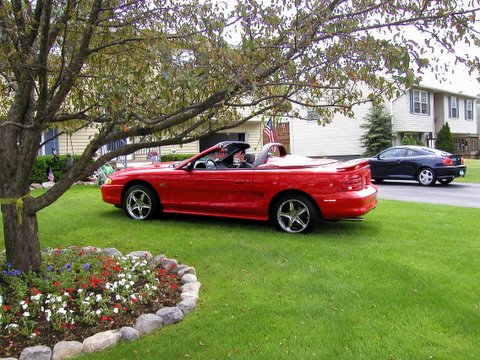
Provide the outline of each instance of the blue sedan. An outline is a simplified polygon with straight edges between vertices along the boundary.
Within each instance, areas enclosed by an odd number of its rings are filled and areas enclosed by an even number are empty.
[[[420,185],[427,186],[433,186],[437,180],[441,184],[448,184],[453,181],[455,177],[464,177],[466,173],[466,167],[463,156],[459,155],[453,155],[447,152],[441,150],[420,146],[395,146],[387,149],[369,159],[372,179],[378,182],[385,180],[416,180]]]

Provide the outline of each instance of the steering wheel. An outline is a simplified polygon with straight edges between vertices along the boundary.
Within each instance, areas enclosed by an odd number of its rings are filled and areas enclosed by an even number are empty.
[[[207,159],[205,163],[206,165],[207,170],[209,168],[213,168],[217,169],[218,167],[217,163],[213,160],[211,159]]]

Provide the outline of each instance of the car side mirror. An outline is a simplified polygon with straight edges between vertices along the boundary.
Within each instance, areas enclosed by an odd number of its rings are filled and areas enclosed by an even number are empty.
[[[182,168],[187,171],[191,171],[193,168],[193,162],[189,162]]]

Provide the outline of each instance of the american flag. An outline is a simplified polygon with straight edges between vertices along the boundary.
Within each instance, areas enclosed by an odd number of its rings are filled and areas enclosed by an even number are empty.
[[[274,132],[272,119],[270,119],[267,123],[263,131],[264,134],[268,137],[269,141],[269,142],[274,143],[275,141],[275,137]]]

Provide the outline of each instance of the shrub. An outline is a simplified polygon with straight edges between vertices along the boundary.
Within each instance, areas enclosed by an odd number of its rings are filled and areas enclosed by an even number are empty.
[[[437,137],[436,146],[439,149],[450,153],[454,153],[455,151],[455,143],[452,136],[448,122],[446,122],[438,133]]]
[[[193,154],[162,154],[161,157],[161,161],[163,162],[178,161],[182,161],[190,158],[195,155]]]
[[[47,181],[48,172],[50,167],[54,175],[55,180],[61,179],[66,171],[67,155],[61,155],[57,157],[50,155],[47,156],[38,156],[34,165],[30,179],[30,183],[42,183]],[[74,162],[79,160],[80,156],[76,155],[73,155]]]

